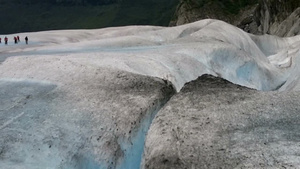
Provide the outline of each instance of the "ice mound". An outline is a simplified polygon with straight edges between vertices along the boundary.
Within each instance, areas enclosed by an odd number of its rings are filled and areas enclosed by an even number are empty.
[[[280,88],[288,79],[294,72],[298,70],[293,66],[299,57],[299,36],[284,39],[267,35],[261,36],[256,36],[246,33],[239,29],[222,21],[214,20],[204,20],[193,23],[175,27],[133,26],[110,28],[95,30],[70,30],[27,33],[31,40],[32,45],[19,47],[10,45],[9,49],[1,48],[6,55],[22,57],[23,55],[39,57],[44,57],[44,55],[51,55],[51,57],[58,57],[62,55],[66,58],[81,59],[83,64],[90,64],[101,67],[111,67],[143,75],[158,77],[171,81],[178,92],[185,83],[195,79],[199,76],[206,73],[221,77],[235,83],[260,90],[275,90]],[[4,69],[6,64],[1,64]],[[289,85],[289,89],[294,88]]]

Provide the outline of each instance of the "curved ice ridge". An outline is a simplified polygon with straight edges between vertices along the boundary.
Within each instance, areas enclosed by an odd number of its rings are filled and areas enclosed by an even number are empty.
[[[41,43],[35,47],[20,49],[14,51],[10,51],[9,56],[36,55],[62,55],[78,59],[87,65],[103,67],[111,67],[143,75],[158,77],[171,81],[179,92],[184,84],[204,74],[209,74],[221,77],[234,83],[238,84],[259,90],[282,90],[295,88],[293,81],[298,78],[299,71],[296,67],[299,61],[300,36],[285,38],[281,38],[269,35],[257,36],[247,33],[237,28],[222,21],[208,19],[185,25],[174,27],[134,26],[101,29],[95,30],[74,30],[52,31],[32,33],[32,40],[34,44]]]

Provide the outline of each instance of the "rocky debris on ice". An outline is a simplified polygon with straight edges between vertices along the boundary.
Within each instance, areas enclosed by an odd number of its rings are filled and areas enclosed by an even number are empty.
[[[246,88],[229,82],[223,79],[214,77],[210,75],[203,75],[196,80],[186,84],[180,92],[174,96],[157,115],[153,122],[146,138],[143,168],[148,169],[159,169],[176,168],[180,169],[189,168],[214,169],[225,168],[223,169],[242,168],[298,168],[300,164],[299,151],[299,142],[300,138],[298,132],[300,129],[300,104],[299,100],[300,96],[300,92],[262,92]]]
[[[63,75],[60,69],[52,70],[49,75],[59,74],[64,80],[63,86],[50,82],[26,79],[13,79],[9,78],[0,80],[0,101],[1,105],[0,116],[0,168],[11,169],[38,169],[43,168],[56,169],[60,168],[67,169],[120,168],[128,158],[134,161],[136,152],[131,148],[139,129],[157,109],[165,103],[175,91],[172,86],[160,79],[136,75],[131,73],[94,67],[73,62],[61,62],[55,66],[67,66],[74,67],[74,69],[64,70]],[[43,63],[44,71],[50,71],[46,66],[51,66],[56,61]],[[126,165],[134,168],[137,164]]]

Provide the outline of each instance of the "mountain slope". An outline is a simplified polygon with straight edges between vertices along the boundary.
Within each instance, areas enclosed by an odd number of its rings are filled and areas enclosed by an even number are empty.
[[[223,20],[236,26],[248,32],[256,34],[264,34],[266,33],[281,36],[292,36],[300,34],[300,19],[299,17],[300,13],[300,9],[296,10],[300,5],[300,1],[296,0],[283,1],[277,0],[268,0],[254,1],[256,0],[246,1],[239,0],[231,1],[227,0],[223,1],[213,0],[181,0],[179,4],[172,20],[170,23],[171,26],[175,25],[179,25],[196,21],[202,19],[210,18]]]

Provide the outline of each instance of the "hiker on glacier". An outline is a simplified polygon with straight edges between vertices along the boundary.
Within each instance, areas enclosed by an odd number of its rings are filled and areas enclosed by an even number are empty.
[[[17,37],[14,37],[14,41],[16,45],[17,43]]]
[[[4,39],[6,45],[7,45],[8,39],[6,36]]]
[[[27,45],[28,43],[28,37],[26,35],[25,39]]]

